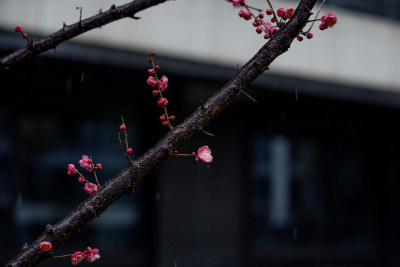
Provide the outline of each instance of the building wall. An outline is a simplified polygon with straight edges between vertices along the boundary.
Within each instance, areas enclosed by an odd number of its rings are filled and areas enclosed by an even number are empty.
[[[186,1],[170,1],[139,13],[140,20],[125,19],[92,31],[76,38],[75,41],[131,50],[139,52],[147,52],[154,49],[166,56],[232,67],[243,64],[256,53],[266,41],[255,33],[252,25],[237,16],[238,11],[225,1],[205,0],[200,1],[188,0]],[[396,63],[400,60],[400,54],[396,52],[400,37],[399,22],[352,12],[332,6],[325,6],[322,12],[333,11],[338,17],[338,25],[321,33],[316,22],[313,40],[305,40],[301,43],[295,41],[290,50],[272,64],[270,72],[290,76],[326,81],[331,81],[341,84],[353,85],[376,90],[388,90],[400,93],[400,77],[397,73]],[[76,1],[62,0],[57,1],[47,0],[30,1],[26,0],[1,0],[0,5],[0,29],[13,30],[16,24],[21,24],[27,33],[46,35],[60,29],[64,23],[69,24],[75,23],[79,17],[77,6],[83,6],[83,18],[96,14],[100,8],[104,11],[109,9],[111,2],[95,0]],[[275,1],[276,7],[278,3],[286,7],[295,7],[299,1]],[[266,2],[260,0],[251,0],[251,5],[266,9]],[[112,1],[117,6],[127,1]]]

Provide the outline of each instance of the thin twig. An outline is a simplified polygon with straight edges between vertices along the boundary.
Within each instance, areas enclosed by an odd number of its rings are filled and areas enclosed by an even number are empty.
[[[125,129],[123,130],[124,134],[124,139],[125,147],[126,151],[125,149],[126,152],[129,147],[127,132],[127,130]],[[125,121],[124,120],[123,115],[121,115],[121,119],[122,125],[125,125]],[[127,157],[131,163],[131,159],[129,154],[127,154]],[[121,139],[120,141],[120,145],[121,143]],[[119,140],[120,138],[120,136],[119,136]],[[125,153],[124,150],[123,152]],[[119,134],[118,132],[118,136]]]
[[[94,165],[92,157],[90,157],[91,161],[92,170],[93,170],[94,177],[99,188],[100,188],[100,185],[96,174]]]
[[[76,7],[76,9],[80,11],[79,22],[80,24],[82,20],[82,12],[83,8],[81,7]]]
[[[256,103],[258,103],[257,100],[256,100],[244,91],[241,92],[245,95],[251,100]]]
[[[270,7],[273,12],[273,15],[275,19],[275,21],[278,27],[280,27],[280,24],[278,24],[278,18],[272,5],[270,1],[271,0],[267,0],[268,3]]]
[[[128,161],[128,164],[131,165],[133,164],[133,162],[129,155],[127,154],[126,153],[122,146],[123,146],[122,143],[121,136],[120,138],[120,134],[118,131],[118,137],[120,149],[123,154]]]
[[[262,12],[264,10],[251,6],[247,5],[244,7],[251,9],[258,11],[258,12]]]
[[[90,186],[92,190],[96,192],[97,191],[87,179],[77,170],[75,170],[76,173],[85,180],[86,183]],[[100,189],[100,185],[98,185],[99,187]]]
[[[317,19],[322,8],[326,0],[323,0],[319,7],[314,20],[312,20],[312,25],[311,23],[310,28],[305,32],[308,33],[311,31],[311,30],[315,23],[315,21],[319,21],[319,19]]]
[[[67,254],[63,255],[55,256],[51,255],[51,258],[55,259],[58,258],[68,257],[74,255],[72,254]]]

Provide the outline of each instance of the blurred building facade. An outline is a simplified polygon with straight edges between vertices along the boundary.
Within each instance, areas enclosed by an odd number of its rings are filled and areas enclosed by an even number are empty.
[[[206,144],[213,150],[214,162],[207,166],[185,158],[171,158],[144,180],[137,192],[124,197],[57,250],[61,254],[83,249],[88,245],[101,248],[101,266],[389,266],[399,265],[400,217],[398,213],[399,168],[400,76],[396,67],[400,55],[397,51],[400,32],[397,1],[328,1],[324,11],[333,11],[338,17],[338,25],[321,33],[315,26],[313,39],[293,43],[291,49],[272,63],[270,70],[256,80],[247,91],[258,103],[242,95],[206,129],[216,136],[197,135],[179,150],[187,154]],[[99,178],[103,184],[127,165],[119,150],[117,136],[120,114],[127,120],[129,138],[136,158],[153,146],[166,132],[157,119],[160,111],[146,83],[149,51],[156,50],[160,73],[168,76],[169,80],[166,96],[169,100],[169,111],[176,115],[178,124],[234,75],[237,69],[255,54],[265,41],[248,22],[243,21],[227,1],[194,1],[170,1],[137,14],[141,20],[126,19],[89,32],[10,70],[0,72],[4,95],[0,100],[0,227],[1,264],[14,256],[23,244],[32,242],[48,223],[56,223],[76,207],[86,196],[79,184],[65,172],[68,163],[77,163],[81,155],[88,154],[104,166]],[[0,53],[4,55],[26,44],[13,30],[17,23],[34,38],[54,32],[64,23],[71,24],[79,20],[79,5],[84,18],[125,1],[51,1],[1,0],[0,5]],[[295,7],[298,1],[278,1],[284,7]],[[256,0],[250,4],[265,9],[267,2]],[[45,261],[42,266],[53,266],[55,261]],[[68,259],[58,263],[69,265]]]

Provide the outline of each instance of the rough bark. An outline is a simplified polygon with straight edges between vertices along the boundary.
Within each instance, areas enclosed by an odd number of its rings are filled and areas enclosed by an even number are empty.
[[[36,55],[46,51],[57,47],[61,43],[77,36],[83,33],[123,18],[130,17],[134,19],[140,19],[135,17],[135,13],[164,2],[168,0],[137,0],[118,7],[112,6],[109,10],[81,21],[69,26],[64,24],[63,28],[56,32],[48,36],[42,38],[36,41],[29,42],[27,46],[17,50],[7,55],[0,59],[0,68],[10,68],[12,65],[23,62]]]
[[[184,121],[172,130],[155,146],[138,159],[134,161],[132,165],[124,169],[81,204],[61,221],[54,225],[48,225],[43,233],[36,241],[22,249],[18,255],[4,266],[32,266],[51,256],[51,253],[42,252],[39,248],[39,243],[45,240],[50,241],[55,249],[64,241],[74,234],[78,233],[84,225],[98,216],[110,205],[123,195],[135,190],[143,178],[150,173],[169,157],[171,153],[193,136],[201,131],[223,110],[254,80],[266,70],[277,57],[288,50],[292,41],[300,32],[309,18],[311,10],[315,4],[316,0],[301,0],[294,15],[257,53],[254,57],[238,70],[234,77]]]

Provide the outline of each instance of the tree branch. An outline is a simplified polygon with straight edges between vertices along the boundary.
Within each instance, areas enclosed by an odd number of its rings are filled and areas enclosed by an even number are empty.
[[[59,44],[90,30],[100,27],[114,21],[127,17],[138,19],[135,15],[138,12],[155,5],[165,2],[166,0],[137,0],[118,7],[112,6],[110,10],[101,13],[81,21],[69,26],[64,24],[62,29],[50,35],[33,42],[25,47],[17,50],[7,55],[0,59],[0,68],[9,68],[11,65],[22,62],[36,55],[48,50],[55,48]]]
[[[170,152],[175,150],[193,136],[201,131],[223,110],[254,80],[266,70],[277,57],[288,50],[292,41],[299,33],[306,23],[310,15],[309,11],[315,4],[316,0],[302,0],[299,5],[293,17],[285,24],[281,28],[257,53],[251,60],[238,71],[232,79],[228,82],[206,102],[199,107],[193,114],[171,131],[151,149],[112,179],[81,204],[61,221],[53,226],[48,225],[42,235],[30,245],[22,249],[20,253],[4,266],[31,266],[35,265],[44,259],[50,257],[50,253],[42,252],[39,248],[39,243],[45,240],[52,243],[54,249],[71,236],[77,233],[87,223],[105,211],[107,207],[123,195],[136,189],[143,178],[151,172],[170,156]]]

